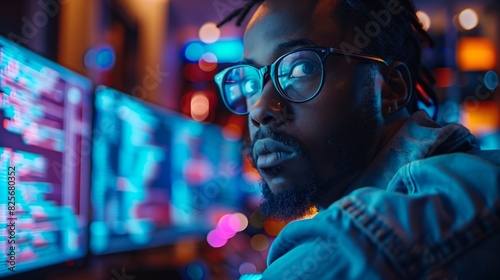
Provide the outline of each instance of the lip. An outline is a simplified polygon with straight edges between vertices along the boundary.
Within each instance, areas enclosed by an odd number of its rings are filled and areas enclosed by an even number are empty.
[[[254,155],[256,159],[256,165],[259,169],[275,167],[290,159],[294,158],[298,154],[291,147],[269,138],[265,138],[257,141],[254,146]]]

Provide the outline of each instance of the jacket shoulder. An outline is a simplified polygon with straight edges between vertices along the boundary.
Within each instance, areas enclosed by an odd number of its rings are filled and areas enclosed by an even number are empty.
[[[409,194],[429,193],[433,191],[447,192],[455,187],[460,188],[469,188],[484,192],[498,192],[500,185],[500,150],[488,150],[484,151],[478,150],[467,153],[453,153],[435,156],[411,162],[399,169],[397,173],[389,183],[387,187],[387,191],[394,191]]]
[[[369,187],[358,189],[335,203],[312,219],[293,222],[286,227],[274,242],[269,255],[269,266],[264,275],[264,279],[332,279],[431,279],[480,278],[491,277],[500,273],[500,267],[495,263],[500,257],[500,151],[476,151],[471,153],[455,153],[437,156],[412,162],[400,168],[389,184],[387,190]]]

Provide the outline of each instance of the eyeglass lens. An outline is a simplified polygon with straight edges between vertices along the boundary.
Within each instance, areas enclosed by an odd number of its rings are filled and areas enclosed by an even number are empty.
[[[275,69],[276,72],[270,74],[274,79],[280,93],[287,99],[294,102],[303,102],[308,100],[314,96],[321,87],[323,66],[322,61],[318,54],[311,50],[301,50],[287,55],[278,60]],[[227,105],[234,111],[241,114],[247,113],[258,100],[261,94],[263,84],[262,77],[257,68],[247,65],[242,65],[229,70],[226,74],[222,82],[223,86],[223,92]]]

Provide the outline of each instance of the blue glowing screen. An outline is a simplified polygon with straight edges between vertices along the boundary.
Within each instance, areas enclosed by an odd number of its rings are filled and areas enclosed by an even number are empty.
[[[241,171],[241,141],[226,139],[219,127],[189,120],[176,113],[168,111],[107,87],[99,87],[96,92],[95,104],[91,201],[93,217],[90,229],[90,249],[95,254],[101,254],[138,249],[168,244],[190,234],[201,237],[214,226],[218,213],[238,208],[240,204],[239,186],[242,182]]]
[[[0,277],[13,275],[17,273],[83,257],[87,251],[88,199],[90,156],[91,148],[90,135],[92,109],[91,84],[88,80],[5,39],[0,36],[0,213]]]

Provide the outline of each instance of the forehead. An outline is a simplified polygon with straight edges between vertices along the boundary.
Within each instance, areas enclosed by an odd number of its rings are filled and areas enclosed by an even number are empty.
[[[272,60],[287,50],[276,49],[276,47],[298,39],[311,41],[320,46],[329,46],[333,47],[338,46],[345,36],[345,32],[337,21],[333,16],[334,9],[338,6],[338,2],[333,0],[299,1],[266,0],[259,8],[253,16],[248,26],[244,37],[245,53],[245,58],[251,60],[268,64]]]

